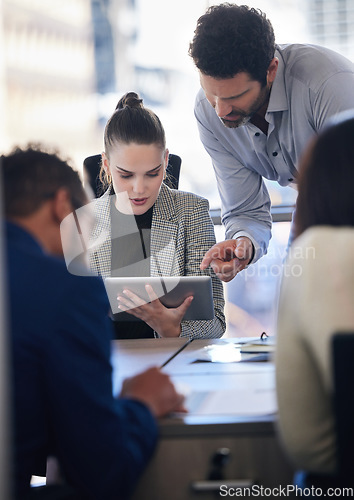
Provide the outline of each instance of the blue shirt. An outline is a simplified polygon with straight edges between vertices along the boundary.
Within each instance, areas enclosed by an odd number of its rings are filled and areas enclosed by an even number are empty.
[[[114,398],[112,392],[112,370],[110,362],[110,344],[112,332],[108,316],[109,305],[103,283],[99,278],[75,276],[67,271],[64,260],[47,255],[33,237],[17,225],[7,223],[6,241],[11,356],[11,368],[13,376],[13,419],[14,479],[17,499],[23,499],[28,492],[31,475],[42,473],[48,453],[57,457],[66,478],[83,499],[123,500],[128,497],[154,449],[157,437],[157,427],[154,417],[145,405],[137,401]]]
[[[226,228],[226,238],[249,236],[255,247],[255,262],[266,252],[271,235],[270,198],[262,177],[275,181],[284,186],[296,181],[297,163],[310,138],[321,130],[331,116],[348,109],[354,108],[354,65],[342,56],[328,49],[312,45],[291,44],[278,46],[275,55],[279,60],[278,70],[271,91],[269,103],[265,118],[269,125],[267,135],[250,122],[236,129],[230,129],[224,126],[207,100],[202,89],[198,93],[195,106],[195,113],[202,142],[212,160],[221,200],[222,220]]]

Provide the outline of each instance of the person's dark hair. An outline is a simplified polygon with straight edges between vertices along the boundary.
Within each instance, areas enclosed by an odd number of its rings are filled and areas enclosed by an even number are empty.
[[[59,189],[64,188],[69,192],[74,210],[87,203],[87,197],[78,173],[64,160],[60,158],[58,152],[48,152],[40,145],[29,145],[25,150],[17,147],[7,155],[1,155],[0,160],[0,165],[3,182],[4,210],[7,217],[24,217],[33,214],[47,200],[54,197]]]
[[[258,9],[251,8],[245,5],[240,6],[228,3],[210,7],[198,20],[193,39],[189,47],[189,53],[198,69],[204,74],[213,78],[222,79],[231,78],[241,72],[247,72],[253,80],[258,81],[264,86],[266,82],[267,71],[275,52],[275,40],[273,28],[265,14]]]
[[[295,224],[295,237],[299,235],[312,226],[324,225],[337,226],[354,226],[354,198],[353,194],[354,176],[354,112],[344,113],[324,129],[309,147],[302,159],[299,166],[299,173],[298,186],[299,192],[296,205]]]
[[[154,112],[149,109],[144,107],[143,101],[136,92],[127,92],[119,101],[113,114],[107,122],[104,133],[104,140],[105,154],[109,160],[110,149],[117,144],[126,144],[135,143],[141,145],[146,145],[155,144],[163,149],[166,149],[166,141],[164,129],[159,118]],[[99,176],[104,188],[111,183],[102,165]]]

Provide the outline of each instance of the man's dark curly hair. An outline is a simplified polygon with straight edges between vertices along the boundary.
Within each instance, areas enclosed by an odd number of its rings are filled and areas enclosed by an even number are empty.
[[[220,79],[231,78],[241,72],[246,72],[255,80],[265,86],[267,70],[275,52],[275,39],[272,25],[263,12],[258,9],[251,8],[245,5],[240,6],[228,3],[224,3],[220,5],[212,6],[199,18],[193,39],[189,47],[189,53],[198,69],[205,75]]]

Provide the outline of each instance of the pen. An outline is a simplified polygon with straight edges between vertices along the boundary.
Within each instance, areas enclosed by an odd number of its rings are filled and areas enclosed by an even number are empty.
[[[187,346],[193,341],[193,338],[191,338],[184,344],[171,356],[159,367],[162,369],[164,367],[173,359]]]

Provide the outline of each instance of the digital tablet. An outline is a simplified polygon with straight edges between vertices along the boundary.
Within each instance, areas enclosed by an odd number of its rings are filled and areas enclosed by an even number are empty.
[[[131,291],[147,302],[151,302],[145,288],[145,284],[150,284],[162,303],[169,308],[174,308],[179,306],[188,296],[193,295],[194,298],[183,319],[186,320],[210,320],[214,318],[214,308],[213,301],[211,277],[207,276],[184,276],[180,277],[109,277],[104,279],[106,290],[110,303],[113,315],[115,321],[120,321],[121,311],[118,307],[118,303],[117,296],[122,293],[126,289]]]

